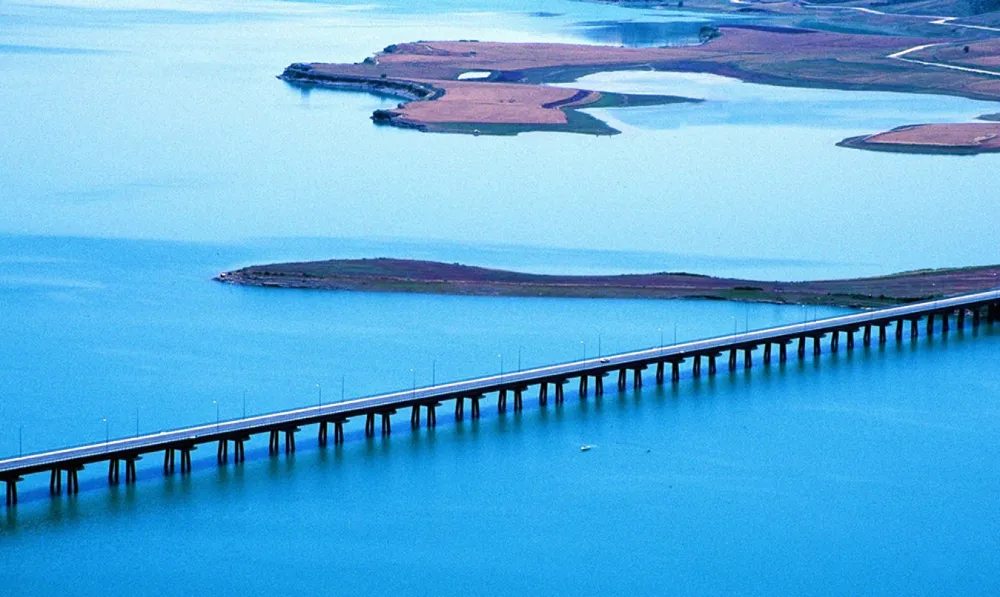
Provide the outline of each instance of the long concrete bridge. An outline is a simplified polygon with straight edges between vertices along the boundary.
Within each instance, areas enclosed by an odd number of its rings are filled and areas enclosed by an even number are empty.
[[[471,419],[480,417],[480,402],[488,395],[495,394],[499,411],[505,412],[510,395],[513,411],[521,411],[526,390],[535,385],[540,406],[547,405],[551,385],[555,404],[564,402],[564,385],[573,380],[578,381],[580,398],[587,396],[591,379],[595,396],[604,393],[604,378],[616,373],[618,391],[626,389],[630,375],[634,389],[643,386],[644,371],[654,367],[656,384],[664,383],[668,368],[672,383],[679,383],[682,364],[689,363],[692,377],[716,375],[721,357],[729,371],[751,368],[756,360],[769,367],[775,359],[785,363],[791,345],[798,360],[822,353],[822,340],[827,337],[829,351],[838,352],[843,337],[846,350],[854,350],[858,333],[864,346],[887,343],[891,328],[896,342],[918,338],[922,326],[927,336],[1000,321],[1000,291],[990,291],[753,331],[512,372],[311,407],[307,407],[130,438],[60,449],[0,460],[0,479],[6,483],[6,505],[17,504],[17,484],[28,474],[49,473],[51,494],[76,493],[79,489],[78,474],[85,466],[107,462],[109,483],[118,484],[123,467],[126,485],[136,482],[136,461],[146,454],[162,453],[164,474],[174,474],[178,455],[180,474],[191,472],[191,452],[202,444],[217,444],[217,462],[227,464],[231,444],[235,463],[245,459],[244,443],[256,434],[268,434],[270,454],[295,451],[295,435],[305,426],[317,425],[319,445],[327,445],[331,425],[335,444],[344,443],[344,426],[351,418],[364,418],[366,437],[391,434],[391,417],[401,409],[409,409],[411,426],[419,427],[423,413],[428,428],[436,425],[437,410],[445,401],[454,401],[455,419],[463,419],[468,401]],[[763,353],[755,360],[755,350]]]

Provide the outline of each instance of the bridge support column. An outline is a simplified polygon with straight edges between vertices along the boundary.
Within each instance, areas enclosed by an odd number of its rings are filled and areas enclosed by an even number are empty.
[[[846,332],[847,336],[847,343],[846,347],[849,352],[855,348],[855,339],[854,335],[856,330],[849,330]]]
[[[779,345],[779,363],[785,363],[787,360],[787,343],[783,340]]]
[[[427,413],[426,426],[428,428],[432,428],[436,427],[436,404],[426,404]]]
[[[951,312],[947,311],[941,314],[941,333],[946,334],[950,332],[950,320]]]
[[[116,485],[119,483],[119,479],[120,463],[119,459],[115,458],[110,460],[109,461],[108,479],[109,485]]]
[[[18,479],[5,479],[6,489],[6,506],[10,507],[17,505],[18,501],[17,484]]]
[[[582,398],[586,397],[588,390],[588,376],[585,374],[580,376],[579,383],[579,397]]]
[[[716,355],[709,355],[709,359],[708,374],[710,376],[715,376],[717,372],[716,361]]]
[[[910,336],[912,340],[918,338],[919,332],[919,319],[910,319]]]
[[[460,421],[464,419],[464,397],[460,397],[455,400],[455,420]]]
[[[605,374],[601,373],[594,376],[595,396],[602,396],[604,392],[603,383],[603,379],[604,375]]]
[[[562,380],[555,382],[555,403],[558,405],[564,403],[564,391],[563,384],[566,383]]]
[[[642,369],[638,368],[633,370],[633,389],[639,389],[642,387],[643,383]]]
[[[126,485],[134,484],[137,482],[136,461],[140,458],[137,456],[125,458],[126,469],[125,474],[125,479]]]
[[[514,391],[514,412],[521,412],[523,409],[523,388],[515,388]]]
[[[366,414],[365,433],[366,437],[373,437],[375,433],[375,413],[371,412]]]
[[[169,448],[164,451],[164,463],[163,467],[164,471],[164,474],[172,474],[174,471],[175,458],[175,454],[176,450],[172,448]]]
[[[831,333],[830,348],[831,352],[837,353],[839,349],[839,342],[840,330],[835,330]]]
[[[964,308],[959,308],[957,312],[957,320],[956,324],[959,329],[964,328],[965,323],[965,319],[966,309]]]
[[[344,442],[344,433],[343,426],[346,420],[335,420],[334,423],[334,445],[342,445]]]
[[[655,377],[657,385],[661,385],[664,380],[664,370],[665,366],[663,362],[658,362],[656,366],[656,370]]]
[[[693,358],[692,371],[692,376],[696,378],[700,377],[701,371],[701,355],[697,355]]]
[[[765,366],[769,366],[771,363],[772,350],[772,346],[770,342],[766,342],[764,346],[763,355],[763,362]]]
[[[180,448],[181,458],[181,475],[185,474],[190,473],[192,469],[191,452],[194,448]],[[171,458],[171,463],[173,462],[173,458]]]
[[[244,439],[240,438],[234,440],[234,463],[241,463],[245,461],[245,452]]]
[[[974,329],[980,327],[981,316],[979,307],[974,307],[972,310],[972,326]]]
[[[543,382],[539,384],[539,391],[538,398],[540,406],[547,406],[548,382]]]
[[[295,444],[295,429],[289,429],[285,431],[285,450],[286,454],[294,452],[296,447]]]
[[[934,334],[934,330],[935,314],[932,312],[927,315],[926,324],[926,332],[927,336],[931,336]]]
[[[502,389],[498,391],[498,400],[497,404],[499,413],[503,413],[506,409],[507,399],[507,389]]]
[[[680,361],[671,361],[671,378],[672,382],[677,383],[680,379]]]
[[[328,421],[320,421],[318,429],[318,442],[319,446],[324,447],[327,445],[328,439]]]
[[[736,367],[737,355],[737,349],[734,348],[729,351],[729,359],[728,363],[729,367],[729,371],[731,372],[735,371]]]
[[[751,369],[753,362],[753,357],[752,355],[754,348],[750,347],[744,348],[744,369]]]
[[[885,324],[879,324],[879,345],[883,345],[887,343],[887,329],[886,331],[887,325]]]
[[[61,494],[62,486],[62,471],[59,469],[52,469],[50,472],[50,494],[55,495]]]
[[[471,396],[471,418],[474,420],[478,420],[481,414],[480,403],[482,396]],[[519,396],[515,398],[515,408],[517,408],[517,403],[520,402]]]
[[[895,337],[897,342],[901,342],[903,337],[904,319],[897,319],[895,325]]]
[[[870,346],[872,337],[872,333],[871,325],[865,325],[863,333],[863,345],[866,347]]]
[[[815,357],[821,354],[821,336],[813,336],[813,353]]]
[[[280,435],[279,431],[275,429],[269,432],[269,454],[273,455],[278,453],[279,449],[280,441]],[[182,463],[183,465],[183,458]]]
[[[391,435],[391,412],[384,412],[380,413],[381,417],[381,435],[386,436]]]
[[[418,404],[411,407],[411,429],[417,429],[420,425],[420,405]]]
[[[801,336],[798,338],[797,355],[800,360],[804,359],[805,355],[805,350],[806,340],[805,336]]]
[[[220,439],[218,443],[217,456],[217,461],[219,464],[228,463],[228,441],[225,439]]]
[[[623,369],[619,370],[618,381],[618,387],[619,391],[624,391],[626,388],[627,370],[623,368]]]

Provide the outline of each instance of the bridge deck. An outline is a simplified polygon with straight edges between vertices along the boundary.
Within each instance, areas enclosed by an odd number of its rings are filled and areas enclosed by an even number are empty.
[[[613,370],[644,368],[652,364],[674,362],[697,356],[716,356],[726,351],[751,349],[763,344],[787,342],[799,338],[813,338],[836,332],[859,329],[868,326],[887,326],[899,321],[913,321],[938,313],[946,313],[960,309],[975,309],[1000,303],[1000,291],[991,291],[848,315],[841,316],[600,357],[400,391],[324,405],[307,407],[123,439],[60,449],[0,460],[0,479],[14,480],[23,475],[57,469],[69,469],[93,462],[132,458],[142,454],[173,449],[327,421],[335,421],[372,413],[390,412],[395,409],[481,395],[502,390],[512,390],[543,383],[563,382],[571,378],[600,375]]]

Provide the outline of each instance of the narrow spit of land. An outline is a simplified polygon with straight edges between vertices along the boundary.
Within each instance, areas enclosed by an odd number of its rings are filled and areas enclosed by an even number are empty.
[[[400,292],[484,296],[611,298],[695,298],[777,303],[839,306],[860,308],[894,305],[992,289],[1000,285],[1000,265],[914,271],[878,277],[795,282],[765,281],[714,277],[685,273],[666,273],[607,275],[549,275],[524,273],[456,264],[403,259],[375,258],[257,265],[221,274],[214,279],[225,283],[260,287],[376,292]]]

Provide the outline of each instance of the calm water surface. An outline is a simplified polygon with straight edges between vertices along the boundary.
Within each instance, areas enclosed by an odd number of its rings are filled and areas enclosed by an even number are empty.
[[[716,78],[638,73],[594,76],[580,85],[705,97],[705,104],[598,112],[624,132],[612,139],[542,133],[500,138],[429,135],[372,126],[369,112],[397,101],[330,92],[301,93],[272,78],[288,63],[303,60],[355,61],[400,40],[463,38],[630,44],[684,43],[712,17],[628,10],[576,2],[443,0],[356,5],[279,2],[80,2],[19,2],[0,5],[0,107],[8,117],[0,150],[0,456],[113,437],[341,398],[506,370],[807,319],[842,311],[708,302],[524,299],[279,292],[223,286],[209,279],[219,271],[261,261],[390,255],[569,273],[674,270],[779,278],[875,273],[912,267],[996,262],[996,210],[988,173],[998,159],[881,155],[835,148],[840,138],[914,121],[967,119],[996,107],[962,99],[763,88]],[[400,417],[390,440],[366,441],[354,426],[343,448],[320,450],[306,428],[294,457],[271,459],[256,439],[243,466],[217,469],[210,448],[197,453],[194,476],[163,479],[155,455],[140,463],[138,486],[108,490],[99,466],[85,472],[78,497],[50,500],[42,477],[26,481],[20,505],[0,522],[0,573],[5,595],[250,593],[371,592],[390,594],[993,594],[999,583],[1000,408],[992,367],[1000,330],[981,330],[776,368],[589,399],[499,417],[490,406],[480,420],[411,433]]]

